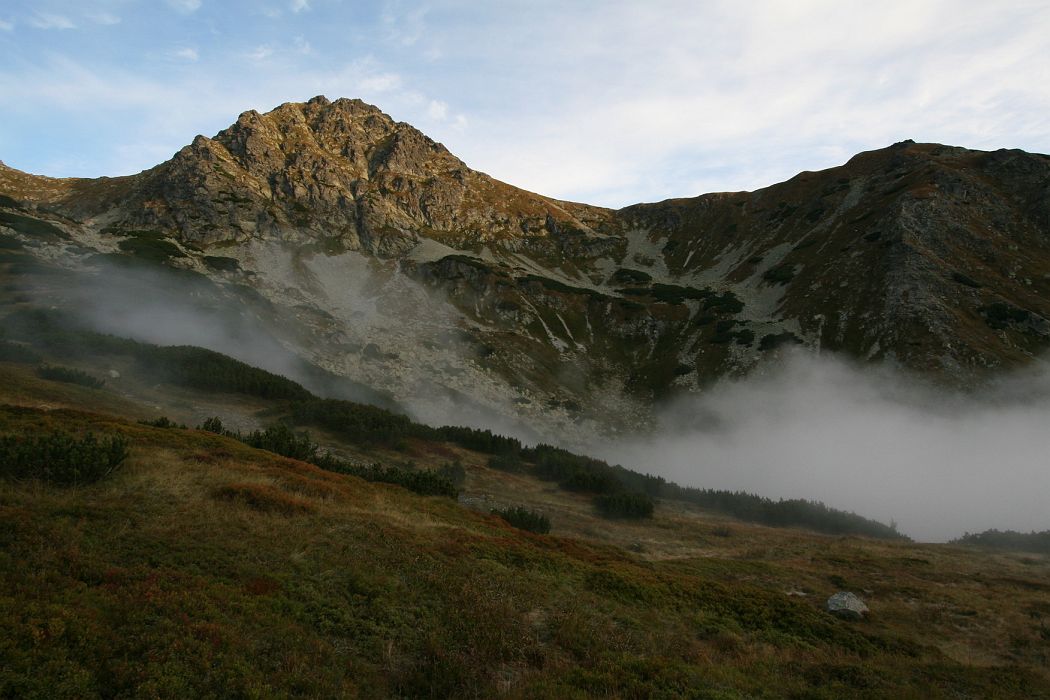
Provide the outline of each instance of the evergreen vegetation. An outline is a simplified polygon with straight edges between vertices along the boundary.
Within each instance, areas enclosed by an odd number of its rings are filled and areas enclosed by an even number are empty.
[[[725,314],[730,315],[736,314],[743,310],[744,306],[743,302],[739,300],[733,292],[729,291],[725,291],[719,294],[715,294],[707,298],[703,303],[703,309]]]
[[[501,518],[516,528],[539,534],[546,534],[550,532],[550,521],[546,516],[539,512],[521,507],[510,507],[503,509],[492,509],[491,513]]]
[[[1001,551],[1025,552],[1050,554],[1050,530],[1035,532],[1024,533],[1011,530],[1002,531],[994,529],[978,533],[966,533],[961,537],[951,541],[951,544],[972,546]]]
[[[767,351],[775,349],[787,344],[800,344],[801,340],[793,333],[788,330],[778,334],[767,334],[762,337],[759,343],[759,351]]]
[[[316,462],[316,465],[329,471],[355,476],[371,482],[385,483],[399,486],[424,496],[439,496],[455,499],[458,495],[458,490],[449,478],[439,473],[425,470],[417,471],[409,471],[379,464],[359,465],[327,456]]]
[[[158,428],[169,429],[187,429],[186,424],[179,424],[164,416],[158,418],[153,420],[139,420],[138,423],[144,425]]]
[[[118,355],[133,357],[141,370],[166,383],[208,391],[238,393],[269,399],[310,399],[313,395],[299,384],[287,378],[252,366],[217,352],[193,346],[159,346],[86,330],[73,318],[60,312],[38,309],[27,309],[12,312],[3,321],[3,326],[10,336],[30,343],[34,346],[54,355],[72,359],[87,356]]]
[[[0,362],[10,362],[31,364],[39,362],[41,357],[37,352],[26,346],[19,344],[0,340]]]
[[[445,426],[435,429],[432,434],[423,426],[418,426],[423,429],[419,431],[419,437],[444,440],[458,445],[465,448],[488,454],[503,455],[516,454],[520,452],[522,448],[521,442],[515,438],[500,435],[486,429],[480,429],[458,426]]]
[[[985,315],[986,324],[993,329],[1000,330],[1006,329],[1012,323],[1022,323],[1028,320],[1030,316],[1030,312],[1024,309],[1002,302],[993,302],[993,303],[980,309]]]
[[[789,283],[795,276],[795,265],[785,263],[771,268],[765,271],[762,276],[764,280],[771,283],[781,285]]]
[[[368,445],[385,445],[396,447],[423,427],[413,423],[409,418],[381,408],[338,399],[321,399],[314,398],[298,402],[291,408],[291,417],[295,423],[313,425],[329,431],[348,441]]]
[[[462,463],[458,459],[451,462],[445,463],[437,470],[437,474],[449,480],[452,484],[458,488],[462,487],[465,483],[466,479],[466,471]]]
[[[270,399],[308,399],[313,396],[304,387],[289,379],[252,366],[216,352],[193,346],[176,346],[162,347],[136,343],[135,354],[141,368],[164,382],[186,387],[219,392],[238,393]]]
[[[42,365],[36,369],[36,375],[41,378],[53,381],[75,384],[92,388],[101,388],[105,383],[104,379],[97,378],[87,373],[77,369],[60,366]]]
[[[240,266],[238,259],[222,256],[204,256],[203,261],[206,266],[213,270],[234,272],[238,270]]]
[[[326,470],[358,477],[368,481],[397,485],[419,494],[457,498],[458,491],[450,478],[437,472],[425,471],[412,471],[378,464],[360,465],[321,452],[319,446],[311,441],[308,434],[295,432],[286,425],[280,424],[246,434],[226,429],[219,417],[213,417],[204,421],[198,429],[223,435],[240,441],[250,446],[309,463]]]
[[[643,271],[626,268],[620,268],[611,276],[610,281],[622,284],[645,284],[651,282],[653,276]]]
[[[22,208],[20,202],[7,195],[0,194],[0,206],[5,207],[21,209]]]
[[[653,514],[654,504],[652,500],[648,495],[640,493],[633,493],[622,492],[601,495],[595,498],[595,504],[600,513],[606,518],[630,518],[634,519],[651,518]]]
[[[117,435],[97,437],[90,432],[79,438],[63,432],[53,432],[44,434],[0,436],[0,473],[5,478],[15,480],[39,480],[53,485],[72,486],[89,484],[100,480],[115,470],[128,456],[128,442],[123,436]]]
[[[508,454],[494,455],[489,458],[488,463],[489,468],[510,473],[517,473],[523,471],[526,466],[519,453],[510,453]]]
[[[775,500],[749,493],[684,487],[668,483],[663,494],[668,498],[689,502],[709,510],[730,515],[741,520],[777,527],[802,527],[830,534],[855,534],[887,539],[908,539],[897,531],[895,525],[888,525],[848,512],[831,508],[820,502],[801,499]]]
[[[123,251],[132,255],[141,261],[160,264],[168,262],[172,258],[186,257],[184,253],[172,242],[159,237],[146,236],[128,238],[119,242],[118,247]]]
[[[50,223],[33,217],[7,212],[0,211],[0,224],[12,229],[21,234],[33,237],[66,239],[70,237],[62,230]]]

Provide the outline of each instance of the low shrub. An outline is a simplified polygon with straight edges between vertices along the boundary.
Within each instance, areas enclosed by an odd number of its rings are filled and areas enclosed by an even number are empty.
[[[26,346],[6,341],[0,341],[0,361],[6,362],[23,363],[31,364],[39,362],[41,358],[40,355],[30,348]]]
[[[972,288],[981,288],[983,285],[964,273],[958,272],[953,272],[951,276],[953,281]]]
[[[616,493],[600,495],[595,498],[594,503],[601,515],[607,518],[622,518],[639,519],[652,517],[654,509],[654,503],[648,495],[641,493],[620,492]]]
[[[539,512],[521,507],[500,509],[492,509],[491,513],[501,518],[514,527],[538,534],[546,534],[550,532],[550,521],[546,516]]]
[[[1030,312],[1003,302],[992,302],[994,303],[980,309],[984,313],[986,324],[990,327],[997,330],[1002,330],[1008,327],[1012,323],[1022,323],[1028,320],[1030,316]]]
[[[36,479],[53,485],[72,486],[94,483],[108,475],[121,465],[128,456],[128,443],[125,437],[118,435],[97,437],[90,432],[80,438],[59,431],[48,434],[17,436],[12,435],[0,436],[0,472],[6,478],[16,480]]]
[[[1002,531],[994,529],[978,533],[966,533],[961,537],[950,542],[950,544],[958,544],[1002,551],[1029,552],[1035,552],[1050,554],[1050,530],[1039,532],[1024,533],[1010,530]]]
[[[163,239],[143,236],[128,238],[119,242],[118,247],[123,251],[132,255],[141,260],[154,263],[165,263],[172,258],[185,257],[184,253],[172,242]]]
[[[43,379],[67,383],[75,384],[92,388],[101,388],[105,383],[105,381],[80,370],[61,366],[42,365],[35,370],[37,376]]]
[[[780,264],[764,272],[762,276],[765,281],[775,284],[783,285],[788,283],[795,277],[795,266],[791,264]]]
[[[0,223],[24,235],[33,237],[54,238],[68,240],[69,236],[66,232],[50,223],[36,218],[10,212],[0,212]]]
[[[238,259],[221,256],[204,256],[203,261],[206,266],[212,270],[221,271],[235,272],[241,268]]]
[[[326,470],[358,477],[370,482],[385,483],[400,486],[421,495],[454,498],[458,497],[458,491],[450,479],[436,472],[430,471],[409,471],[377,464],[362,466],[327,456],[318,460],[315,464]]]
[[[179,424],[164,416],[159,417],[159,418],[151,420],[142,420],[136,421],[140,424],[158,428],[171,429],[176,428],[183,429],[187,429],[186,424]]]
[[[299,384],[285,377],[252,366],[217,352],[193,346],[177,346],[161,347],[144,344],[136,344],[132,349],[142,370],[151,374],[161,381],[181,386],[217,392],[240,393],[270,399],[310,399],[313,395]]]
[[[489,458],[488,463],[488,468],[511,473],[515,473],[523,471],[526,465],[519,454],[504,454],[502,455],[494,455]]]
[[[743,310],[744,306],[743,302],[737,298],[733,292],[729,291],[724,292],[708,297],[703,303],[703,309],[731,315],[738,313]]]
[[[243,436],[237,435],[237,439],[252,447],[269,451],[283,456],[302,461],[315,462],[318,458],[318,446],[310,441],[308,433],[297,433],[284,424],[277,424],[260,431],[254,431]]]
[[[428,471],[418,471],[385,466],[378,464],[360,465],[336,457],[330,454],[322,454],[318,445],[312,442],[307,433],[297,433],[287,426],[280,424],[246,434],[226,429],[220,417],[213,417],[205,420],[197,429],[230,437],[253,447],[310,463],[324,470],[355,476],[368,481],[397,485],[422,495],[433,495],[454,498],[458,497],[458,490],[450,478],[438,472]]]
[[[439,467],[436,473],[441,476],[449,480],[457,488],[463,486],[466,480],[466,471],[463,465],[458,459],[449,463],[445,463]]]
[[[788,330],[778,334],[767,334],[762,337],[759,343],[759,350],[764,352],[778,348],[786,344],[800,344],[801,340],[793,333]]]

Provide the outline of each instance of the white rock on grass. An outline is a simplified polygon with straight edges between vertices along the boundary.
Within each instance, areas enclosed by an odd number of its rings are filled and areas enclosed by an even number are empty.
[[[827,611],[833,614],[846,619],[859,620],[863,618],[868,613],[869,609],[861,599],[852,592],[838,592],[829,597],[826,603],[826,607]]]

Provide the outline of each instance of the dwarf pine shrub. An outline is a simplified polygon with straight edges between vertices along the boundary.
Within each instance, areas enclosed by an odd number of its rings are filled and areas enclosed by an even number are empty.
[[[55,485],[72,486],[94,483],[112,473],[128,457],[128,441],[124,436],[116,435],[98,437],[91,433],[78,437],[59,432],[40,435],[10,435],[0,436],[0,474],[10,480],[28,480],[35,479]]]
[[[546,516],[539,512],[521,507],[500,509],[492,509],[491,513],[501,518],[514,527],[520,529],[539,534],[547,534],[550,530],[550,521]]]
[[[601,515],[607,518],[625,518],[637,519],[653,517],[654,503],[648,495],[641,493],[620,492],[616,493],[600,495],[595,498],[594,503]]]
[[[75,384],[92,388],[101,388],[105,383],[105,381],[80,370],[61,366],[42,365],[36,369],[36,375],[40,378],[59,382]]]

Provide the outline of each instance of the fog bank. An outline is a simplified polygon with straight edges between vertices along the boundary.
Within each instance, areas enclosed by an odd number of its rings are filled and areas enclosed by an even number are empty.
[[[778,366],[740,381],[726,382],[701,395],[679,401],[662,411],[656,436],[642,440],[625,440],[600,450],[607,459],[690,486],[749,491],[773,498],[806,498],[887,522],[895,520],[903,533],[922,541],[944,541],[964,533],[993,528],[1028,531],[1050,528],[1050,367],[1046,364],[969,395],[935,389],[887,369],[860,369],[838,361],[795,353]]]

